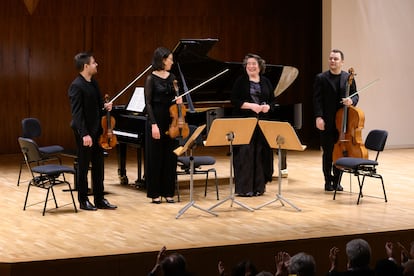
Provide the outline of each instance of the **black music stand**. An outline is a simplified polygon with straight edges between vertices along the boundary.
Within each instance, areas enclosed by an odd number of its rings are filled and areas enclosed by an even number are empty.
[[[193,178],[194,170],[194,166],[193,149],[195,146],[195,141],[207,125],[203,125],[198,127],[194,132],[188,139],[184,146],[181,146],[174,150],[174,153],[178,156],[182,155],[184,153],[189,149],[190,149],[190,199],[189,203],[184,206],[178,213],[176,217],[176,219],[177,219],[187,211],[190,207],[194,207],[198,209],[206,212],[211,214],[215,216],[218,216],[215,213],[210,211],[211,210],[204,209],[195,204],[195,200],[193,198],[193,188],[194,182]]]
[[[211,210],[231,199],[231,208],[234,202],[235,203],[242,207],[247,209],[250,211],[254,211],[254,209],[236,200],[234,195],[233,178],[233,145],[238,145],[249,144],[253,133],[257,123],[257,118],[217,118],[212,122],[208,136],[205,142],[205,146],[222,146],[229,145],[230,151],[229,153],[230,157],[230,171],[229,186],[230,192],[229,196],[211,207],[207,210]]]
[[[271,148],[278,148],[278,191],[276,195],[276,198],[255,208],[256,210],[268,205],[277,201],[281,202],[282,206],[284,206],[284,202],[288,204],[292,207],[298,211],[302,210],[286,199],[281,195],[281,184],[282,180],[281,165],[281,155],[282,157],[281,149],[296,150],[301,151],[305,150],[306,146],[302,145],[295,132],[291,125],[287,122],[269,121],[262,121],[262,120],[258,123],[267,141]]]

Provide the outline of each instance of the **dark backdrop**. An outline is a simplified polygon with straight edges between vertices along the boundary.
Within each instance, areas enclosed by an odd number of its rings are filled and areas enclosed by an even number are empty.
[[[242,0],[235,1],[209,0],[192,1],[186,0],[167,1],[163,0],[148,1],[134,0],[39,0],[35,10],[30,14],[23,0],[3,0],[0,13],[0,91],[3,99],[0,111],[3,142],[0,146],[0,153],[18,153],[17,137],[21,134],[21,120],[25,117],[38,117],[42,122],[43,136],[39,144],[62,144],[66,149],[74,146],[74,139],[70,127],[70,109],[66,90],[77,73],[73,65],[73,57],[78,51],[93,50],[99,65],[97,78],[103,92],[114,96],[150,64],[153,51],[158,46],[173,48],[181,38],[215,38],[220,39],[210,53],[210,57],[224,61],[241,61],[246,53],[253,52],[262,56],[268,63],[294,66],[299,69],[299,76],[292,86],[280,96],[280,103],[303,103],[303,128],[298,132],[303,144],[313,147],[318,147],[318,139],[312,116],[312,84],[315,74],[321,70],[322,27],[321,22],[321,0],[308,1]],[[115,104],[125,104],[131,95],[128,90]],[[142,86],[143,79],[136,83]]]

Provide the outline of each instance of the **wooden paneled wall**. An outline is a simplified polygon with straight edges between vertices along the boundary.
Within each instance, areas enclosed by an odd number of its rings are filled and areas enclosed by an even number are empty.
[[[241,61],[247,52],[259,53],[268,63],[296,66],[300,71],[298,79],[280,98],[281,103],[303,102],[304,120],[300,135],[303,143],[311,146],[317,144],[317,136],[313,125],[311,95],[313,78],[321,69],[321,1],[290,1],[256,0],[223,1],[219,0],[200,1],[178,0],[174,1],[106,0],[41,0],[31,15],[22,0],[3,0],[0,15],[0,87],[3,103],[0,112],[4,140],[0,147],[0,153],[18,153],[17,137],[21,134],[21,119],[25,117],[37,117],[42,121],[43,134],[38,144],[61,144],[67,148],[74,147],[74,139],[69,124],[71,118],[67,90],[70,83],[77,73],[73,65],[73,57],[78,51],[93,50],[99,65],[97,78],[103,92],[114,96],[150,64],[153,51],[157,46],[164,46],[172,49],[181,38],[219,38],[218,42],[209,55],[213,58],[224,61]],[[132,94],[126,92],[115,104],[125,104]],[[143,79],[136,84],[143,84]]]

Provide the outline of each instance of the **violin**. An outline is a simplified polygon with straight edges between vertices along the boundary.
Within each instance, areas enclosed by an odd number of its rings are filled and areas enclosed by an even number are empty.
[[[342,157],[347,157],[368,158],[368,152],[363,143],[362,138],[362,130],[364,126],[365,116],[362,110],[356,107],[343,105],[345,106],[336,112],[336,127],[339,133],[339,138],[337,142],[334,146],[333,155],[333,162]],[[349,97],[349,92],[351,85],[353,82],[355,73],[353,68],[349,68],[349,75],[346,88],[346,93],[345,98]]]
[[[112,148],[116,146],[117,142],[117,138],[115,134],[113,134],[113,129],[115,125],[115,118],[110,115],[110,111],[107,111],[106,115],[102,117],[101,122],[101,124],[103,131],[102,135],[100,136],[99,143],[102,148],[106,150],[112,149]],[[105,96],[105,102],[108,103],[109,101],[109,96],[107,93]]]
[[[169,129],[166,133],[167,134],[173,139],[178,137],[182,138],[186,138],[189,134],[189,129],[188,125],[185,121],[186,109],[184,105],[176,103],[176,104],[171,105],[169,109],[170,116],[172,120]],[[179,90],[177,82],[177,80],[173,80],[174,89],[175,91],[177,96],[179,96]]]

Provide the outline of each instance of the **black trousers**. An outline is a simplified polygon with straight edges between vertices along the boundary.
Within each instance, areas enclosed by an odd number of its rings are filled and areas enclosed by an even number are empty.
[[[338,139],[338,134],[336,129],[331,131],[321,131],[321,146],[323,151],[322,160],[322,167],[325,181],[325,185],[329,185],[336,184],[339,178],[339,171],[333,164],[333,154],[334,146]]]
[[[78,158],[77,167],[77,182],[78,198],[79,202],[82,202],[88,200],[88,171],[91,164],[92,184],[92,188],[94,196],[94,200],[98,201],[104,198],[104,159],[103,150],[100,146],[98,142],[98,137],[93,137],[93,147],[87,147],[83,146],[83,139],[75,129],[74,131],[75,137],[77,145],[77,154]]]

